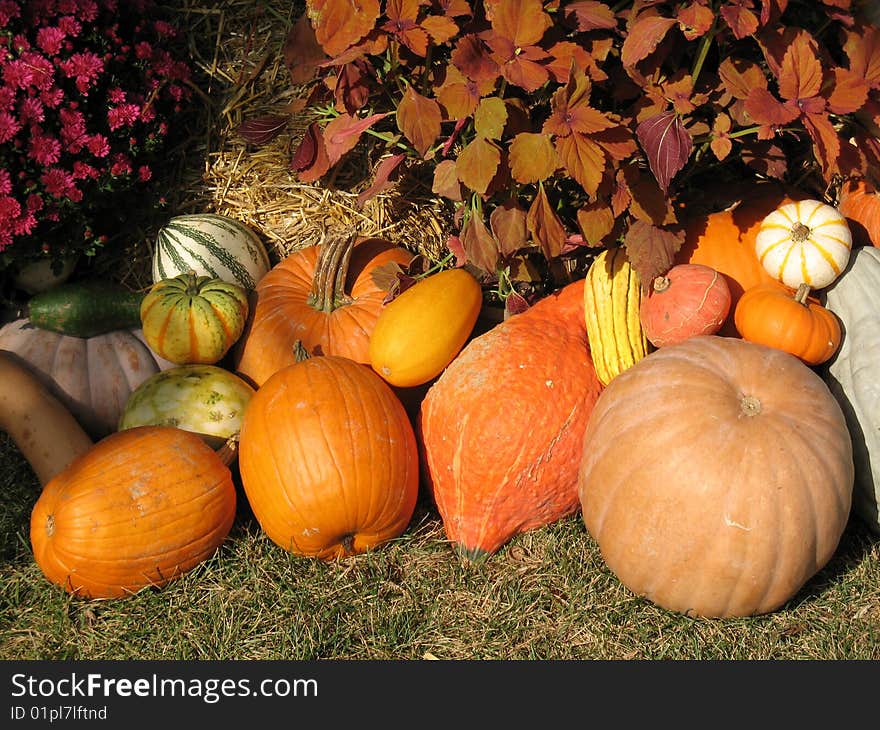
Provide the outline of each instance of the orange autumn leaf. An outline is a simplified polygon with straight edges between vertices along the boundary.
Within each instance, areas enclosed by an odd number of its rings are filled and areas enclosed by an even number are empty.
[[[408,86],[406,91],[397,108],[397,127],[411,143],[418,153],[423,157],[435,142],[441,131],[441,122],[442,114],[438,103],[434,100],[419,94],[412,86]]]
[[[545,134],[523,132],[517,135],[512,141],[509,148],[509,162],[512,176],[518,182],[525,184],[539,182],[551,176],[558,167],[557,155],[550,137]]]
[[[373,29],[380,14],[380,4],[378,0],[307,0],[306,4],[308,16],[312,23],[318,41],[328,56],[337,56],[363,38]]]
[[[539,246],[547,259],[552,259],[559,255],[566,239],[565,228],[547,197],[543,184],[539,183],[538,191],[527,213],[527,225],[533,241]]]
[[[490,227],[493,234],[498,243],[500,253],[507,258],[528,245],[527,213],[515,201],[509,200],[496,206],[490,215]]]
[[[478,137],[465,146],[458,155],[456,162],[456,170],[459,180],[467,187],[480,194],[484,194],[495,176],[501,160],[501,152],[497,146],[483,138]]]
[[[782,97],[788,100],[807,99],[818,95],[822,86],[823,79],[821,62],[817,56],[814,42],[805,32],[797,35],[784,54],[779,77],[779,92]]]
[[[621,47],[621,60],[624,66],[632,66],[644,59],[654,51],[670,29],[677,24],[677,19],[658,16],[641,16],[630,27]]]
[[[602,179],[605,165],[605,154],[601,147],[584,134],[574,133],[564,137],[557,137],[555,141],[555,148],[560,160],[571,177],[579,183],[590,197],[595,194]]]
[[[486,0],[485,4],[487,16],[495,32],[501,36],[510,40],[518,49],[538,43],[552,24],[552,18],[544,11],[542,0]]]

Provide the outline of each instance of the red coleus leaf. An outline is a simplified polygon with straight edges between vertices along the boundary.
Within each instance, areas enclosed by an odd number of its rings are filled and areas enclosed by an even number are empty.
[[[370,91],[369,82],[369,65],[365,60],[359,59],[342,65],[337,75],[334,95],[337,109],[353,115],[363,107],[369,98]]]
[[[371,184],[369,188],[360,193],[357,198],[357,204],[359,208],[368,200],[383,191],[391,187],[393,184],[390,180],[391,176],[400,164],[405,158],[405,154],[401,153],[384,158],[378,165]]]
[[[406,91],[397,108],[397,127],[413,145],[417,151],[423,158],[439,136],[441,129],[441,111],[437,102],[416,92],[412,86],[408,86]]]
[[[523,132],[515,136],[509,147],[509,162],[512,177],[518,182],[525,184],[539,182],[553,175],[559,165],[557,155],[550,136],[543,134]]]
[[[840,138],[826,113],[806,113],[802,115],[803,123],[813,142],[813,150],[816,158],[819,163],[826,182],[830,182],[835,172],[839,172],[838,165],[841,149]]]
[[[626,254],[632,267],[639,274],[644,290],[659,275],[664,274],[673,265],[676,254],[684,242],[685,237],[683,232],[663,229],[641,220],[635,220],[630,223],[624,239]]]
[[[615,214],[607,202],[596,201],[582,206],[577,213],[578,224],[584,240],[584,244],[593,247],[602,245],[604,239],[612,232],[615,222]]]
[[[724,19],[736,39],[742,39],[753,35],[758,29],[759,25],[758,18],[752,10],[753,5],[751,0],[729,0],[725,4],[721,6],[720,14]]]
[[[617,20],[612,9],[607,4],[593,0],[579,0],[565,4],[562,10],[567,17],[573,15],[575,19],[577,30],[583,32],[595,30],[609,30],[617,27]]]
[[[566,240],[565,228],[547,197],[543,184],[539,183],[538,191],[527,213],[527,226],[533,240],[541,249],[545,257],[549,260],[558,256]]]
[[[478,83],[494,84],[500,75],[501,70],[497,62],[493,59],[487,46],[475,34],[468,34],[458,39],[451,54],[451,61],[467,78]]]
[[[867,26],[858,31],[847,32],[844,47],[850,61],[850,70],[864,78],[872,89],[880,88],[880,28],[873,26]]]
[[[469,0],[434,0],[434,4],[442,11],[444,16],[452,18],[455,17],[467,16],[469,17],[473,15],[471,5]]]
[[[594,196],[603,177],[605,165],[605,156],[601,147],[590,138],[582,134],[574,133],[564,137],[556,137],[555,142],[556,153],[569,175],[581,185],[588,195]]]
[[[711,28],[715,18],[715,13],[707,5],[702,2],[693,2],[688,5],[680,9],[677,14],[677,19],[679,23],[680,29],[687,40],[694,40],[703,36]]]
[[[382,29],[392,34],[405,46],[418,56],[425,57],[428,44],[428,35],[417,23],[418,12],[422,3],[418,0],[387,0],[385,10],[388,21],[382,25]]]
[[[505,297],[504,316],[505,320],[514,315],[523,313],[531,307],[528,300],[516,291],[512,291]]]
[[[759,124],[777,127],[791,122],[800,115],[800,110],[794,102],[785,104],[774,97],[772,93],[766,88],[756,87],[749,94],[745,101],[745,109],[753,120]]]
[[[459,27],[451,18],[443,16],[430,16],[423,19],[420,25],[428,34],[435,44],[443,44],[455,37],[459,32]]]
[[[460,238],[469,263],[490,274],[495,274],[498,258],[498,246],[492,234],[483,221],[482,216],[474,212],[467,220],[462,229]]]
[[[307,15],[311,21],[318,41],[328,56],[338,55],[362,39],[373,29],[380,14],[379,0],[306,0]]]
[[[806,99],[818,95],[822,85],[822,67],[816,51],[815,42],[805,33],[800,33],[794,40],[784,54],[779,75],[779,92],[782,97],[788,100]]]
[[[767,88],[767,80],[759,65],[746,59],[727,57],[719,65],[718,72],[725,89],[736,99],[746,99],[753,88]]]
[[[363,132],[378,121],[387,116],[388,113],[382,113],[363,118],[354,117],[348,114],[343,114],[330,121],[324,129],[324,142],[331,166],[336,164],[342,156],[355,147]]]
[[[788,161],[782,149],[776,145],[765,141],[747,139],[742,143],[741,152],[741,160],[748,166],[762,175],[782,180],[786,176],[788,169]]]
[[[644,173],[635,165],[629,165],[621,169],[623,174],[617,178],[618,185],[625,185],[629,196],[629,212],[636,218],[659,227],[675,224],[677,220],[672,201],[666,196],[653,175]]]
[[[490,216],[490,228],[498,244],[501,255],[505,257],[511,256],[521,249],[527,246],[528,242],[527,212],[514,201],[509,200],[495,207]]]
[[[237,127],[237,133],[249,143],[258,146],[265,144],[276,138],[286,128],[291,118],[287,115],[263,115],[258,117],[245,120]]]
[[[370,273],[371,280],[376,287],[383,291],[389,292],[398,285],[401,276],[405,275],[404,270],[399,263],[392,261],[380,265],[373,268]]]
[[[459,179],[466,187],[479,194],[485,194],[490,184],[498,171],[501,160],[501,153],[498,147],[490,141],[477,137],[462,149],[456,160],[456,171]]]
[[[659,16],[650,16],[644,15],[636,19],[628,31],[621,47],[621,60],[624,66],[632,66],[645,58],[653,52],[666,35],[670,28],[677,24],[676,19]]]
[[[672,179],[684,166],[689,158],[693,145],[693,140],[679,117],[672,112],[665,112],[645,120],[638,125],[636,132],[639,140],[647,155],[650,168],[662,190],[666,193]]]
[[[326,55],[317,40],[315,32],[310,23],[307,14],[303,13],[294,24],[288,34],[283,45],[282,50],[285,65],[290,75],[291,81],[294,85],[299,85],[307,82],[314,78],[319,64],[326,59]]]
[[[450,235],[446,242],[446,248],[455,256],[455,267],[463,267],[467,262],[467,255],[462,241],[460,236]]]
[[[828,107],[831,112],[837,114],[847,114],[855,112],[862,108],[867,100],[869,88],[867,81],[860,75],[845,68],[833,68],[834,85],[828,97]]]
[[[456,167],[456,162],[453,160],[443,160],[434,169],[432,184],[432,192],[435,194],[456,202],[463,200],[461,184],[458,178]]]
[[[324,141],[322,131],[317,123],[313,122],[307,129],[293,156],[290,167],[296,173],[299,180],[303,182],[314,182],[326,173],[331,167]]]
[[[518,48],[534,45],[538,43],[552,24],[552,20],[549,14],[544,11],[542,0],[483,0],[487,17],[496,33],[508,39]]]

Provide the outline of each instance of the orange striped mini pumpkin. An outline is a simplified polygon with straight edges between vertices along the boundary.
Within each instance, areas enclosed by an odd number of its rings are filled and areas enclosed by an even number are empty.
[[[766,271],[777,280],[795,290],[803,283],[815,290],[830,285],[841,274],[849,259],[852,245],[852,236],[847,222],[839,210],[818,200],[803,200],[783,204],[765,217],[757,234],[755,242],[756,255]]]

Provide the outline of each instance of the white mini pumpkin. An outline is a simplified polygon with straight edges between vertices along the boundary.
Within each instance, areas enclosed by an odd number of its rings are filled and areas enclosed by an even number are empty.
[[[821,289],[831,284],[842,273],[848,262],[852,246],[852,236],[846,219],[836,208],[817,200],[803,200],[783,204],[765,217],[756,236],[755,245],[756,255],[766,271],[777,280],[796,290],[803,282],[813,289]]]

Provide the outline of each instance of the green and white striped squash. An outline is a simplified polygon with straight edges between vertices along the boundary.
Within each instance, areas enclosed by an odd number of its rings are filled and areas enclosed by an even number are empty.
[[[232,218],[217,214],[206,213],[180,215],[171,218],[158,234],[152,260],[152,277],[154,283],[192,271],[201,276],[206,276],[237,284],[249,291],[254,289],[257,283],[269,270],[271,266],[266,248],[255,232],[244,224]]]
[[[827,365],[824,375],[830,390],[840,404],[845,416],[852,440],[854,461],[856,468],[852,510],[866,521],[873,531],[880,534],[880,427],[880,302],[877,298],[880,287],[880,249],[865,245],[856,249],[843,273],[824,293],[824,305],[841,320],[843,332],[840,348]]]

